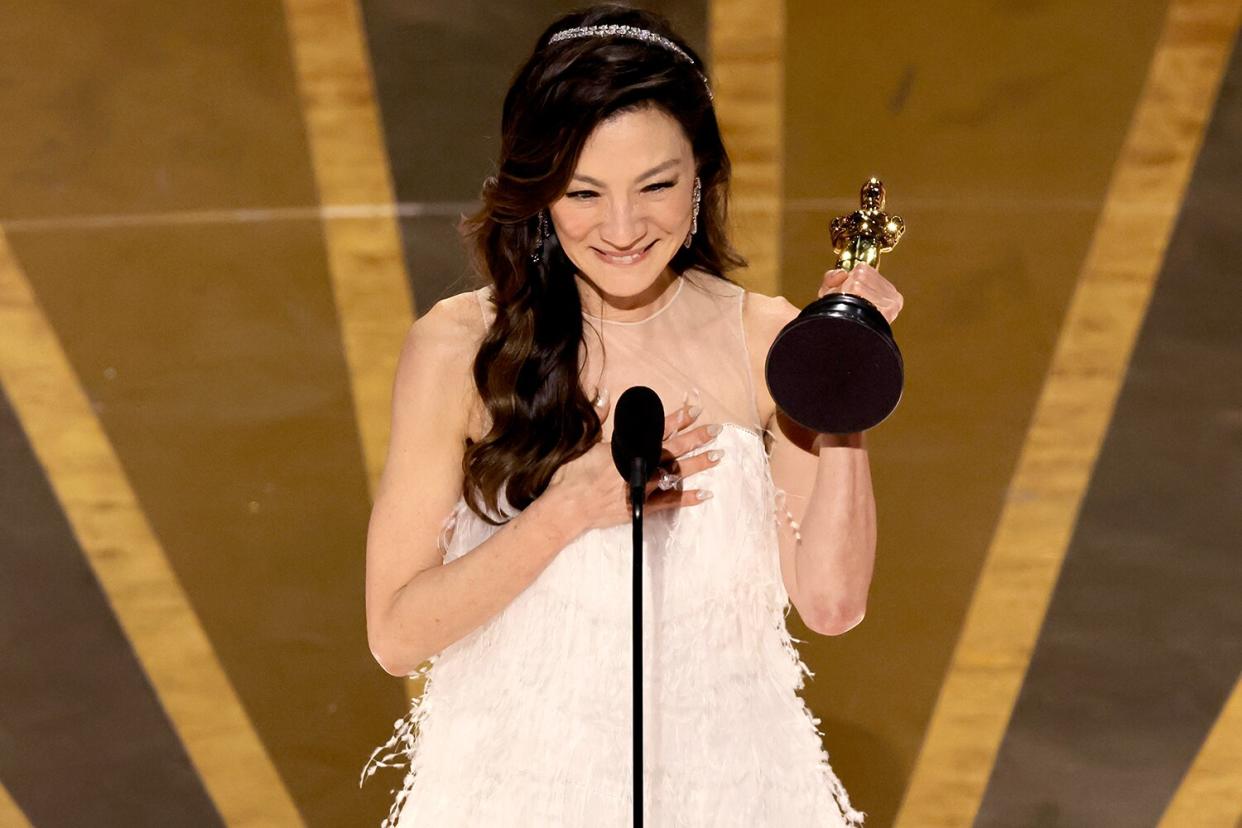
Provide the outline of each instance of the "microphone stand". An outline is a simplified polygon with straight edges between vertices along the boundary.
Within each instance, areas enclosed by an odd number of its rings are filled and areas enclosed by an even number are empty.
[[[643,721],[644,688],[642,662],[643,650],[643,540],[642,523],[648,474],[659,464],[664,420],[663,405],[655,391],[645,386],[632,386],[622,393],[617,402],[611,449],[616,469],[629,486],[632,515],[633,574],[632,588],[633,762],[633,825],[640,828],[644,822]]]
[[[635,828],[643,827],[643,674],[642,665],[643,635],[642,588],[643,510],[645,499],[646,463],[642,457],[635,457],[632,461],[629,478],[632,508],[633,577],[632,586],[632,622],[633,634],[632,657],[633,691],[633,766],[634,770],[633,821]]]

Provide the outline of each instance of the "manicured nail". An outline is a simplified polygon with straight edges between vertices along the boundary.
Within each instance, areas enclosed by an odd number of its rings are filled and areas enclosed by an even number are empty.
[[[699,405],[694,405],[689,409],[688,414],[688,419],[692,420],[700,415],[702,411],[702,407]]]
[[[718,461],[723,455],[725,451],[718,449],[713,449],[707,453],[707,457],[709,461],[714,462]]]
[[[707,426],[707,430],[708,434],[714,437],[720,434],[722,430],[722,424],[715,423]]]
[[[697,499],[701,501],[711,498],[714,494],[708,490],[699,490],[697,494]]]

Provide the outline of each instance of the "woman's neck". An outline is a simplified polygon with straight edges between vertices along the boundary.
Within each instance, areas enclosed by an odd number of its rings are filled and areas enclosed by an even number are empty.
[[[650,286],[638,294],[630,296],[616,296],[602,292],[596,284],[579,272],[575,276],[584,312],[593,317],[610,321],[627,322],[641,321],[659,311],[673,296],[671,289],[679,277],[667,266]]]

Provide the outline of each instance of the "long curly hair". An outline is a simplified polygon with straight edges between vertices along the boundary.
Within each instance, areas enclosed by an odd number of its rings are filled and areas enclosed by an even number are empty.
[[[467,438],[463,461],[465,504],[482,519],[496,526],[505,521],[498,498],[502,486],[509,505],[520,512],[545,490],[556,469],[588,451],[602,436],[601,420],[580,382],[579,348],[585,341],[581,301],[575,281],[576,270],[552,232],[543,244],[539,262],[532,261],[540,211],[566,193],[582,148],[596,125],[614,115],[650,106],[660,107],[678,122],[690,142],[702,190],[698,226],[690,248],[681,247],[668,266],[679,276],[692,267],[727,281],[726,270],[747,264],[728,242],[726,228],[730,165],[704,78],[707,70],[698,54],[657,13],[606,3],[568,14],[554,21],[540,36],[532,54],[516,74],[504,99],[498,173],[484,182],[481,208],[461,225],[476,271],[492,284],[496,316],[473,361],[473,379],[491,425],[478,441]],[[580,37],[549,44],[549,37],[565,28],[600,24],[635,25],[669,38],[694,59],[693,66],[662,46],[624,37]]]

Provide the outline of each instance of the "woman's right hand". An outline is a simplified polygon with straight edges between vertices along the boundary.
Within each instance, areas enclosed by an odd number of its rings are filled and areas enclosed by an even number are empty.
[[[554,474],[544,494],[559,502],[580,533],[593,528],[604,528],[628,523],[632,518],[628,484],[619,474],[613,461],[610,442],[601,441],[581,456],[561,466]],[[692,457],[681,459],[684,455],[713,440],[720,430],[719,424],[690,427],[702,411],[696,400],[689,400],[666,417],[660,467],[655,470],[646,487],[644,514],[703,503],[712,494],[706,489],[682,489],[681,481],[695,473],[717,465],[724,450],[702,452]],[[673,489],[659,490],[657,484],[663,470],[682,478]],[[596,403],[601,422],[605,422],[612,410],[606,389]]]

